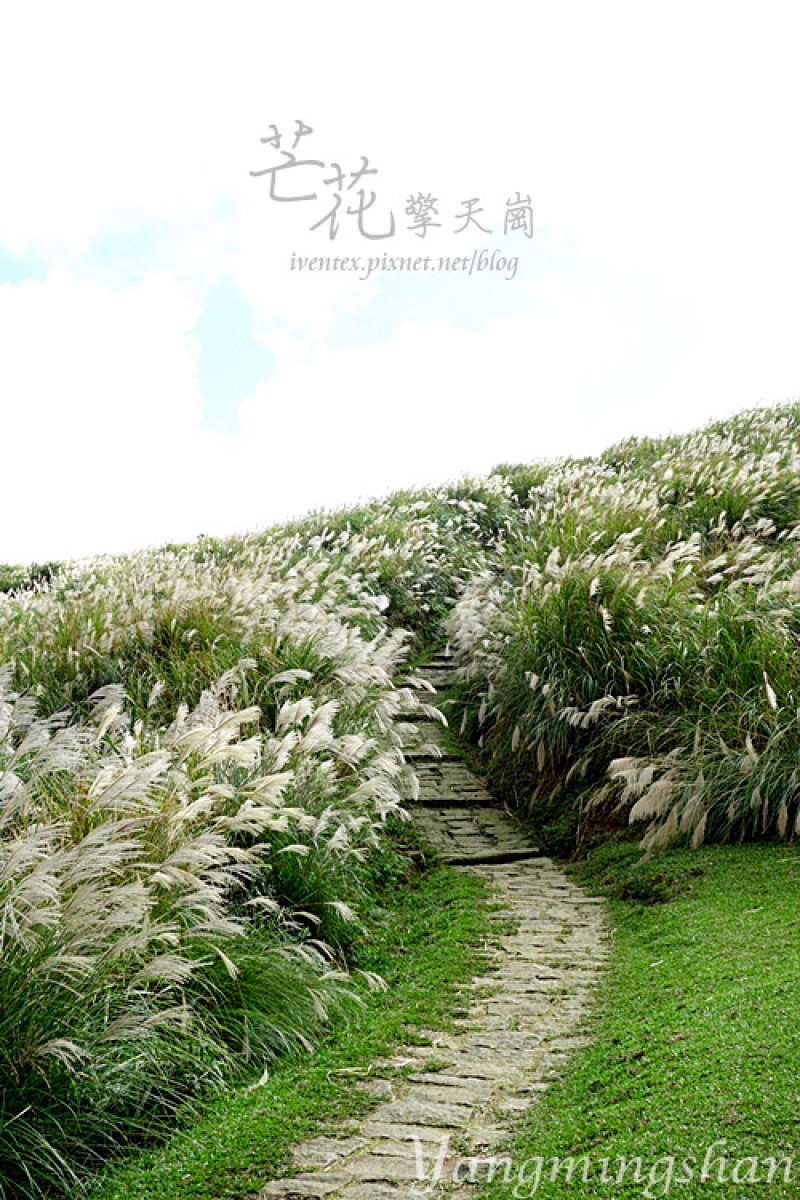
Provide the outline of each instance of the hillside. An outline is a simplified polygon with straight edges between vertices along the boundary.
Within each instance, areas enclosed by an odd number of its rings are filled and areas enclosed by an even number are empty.
[[[1,1074],[8,1119],[0,1133],[0,1177],[15,1195],[35,1195],[38,1186],[69,1188],[113,1147],[165,1129],[189,1098],[240,1078],[317,1037],[328,1016],[347,1011],[357,974],[356,932],[360,915],[411,870],[401,806],[417,785],[391,719],[435,716],[413,667],[448,642],[460,670],[452,721],[497,798],[522,814],[548,849],[568,855],[631,829],[645,849],[795,837],[800,830],[797,760],[800,678],[800,404],[747,413],[689,436],[626,441],[593,460],[501,466],[486,478],[410,493],[248,536],[0,574],[0,728]]]

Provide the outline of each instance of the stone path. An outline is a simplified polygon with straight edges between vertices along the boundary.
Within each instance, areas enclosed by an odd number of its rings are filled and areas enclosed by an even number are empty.
[[[360,1122],[350,1122],[295,1147],[296,1176],[267,1183],[258,1197],[341,1197],[345,1200],[400,1200],[424,1193],[466,1197],[478,1191],[473,1182],[487,1166],[494,1146],[508,1134],[503,1120],[526,1110],[559,1072],[570,1053],[587,1040],[576,1032],[590,1005],[593,986],[607,953],[603,908],[532,847],[525,831],[498,807],[452,747],[441,723],[426,721],[401,727],[407,757],[414,763],[421,784],[418,802],[408,807],[423,837],[444,861],[487,878],[514,931],[501,936],[491,973],[471,980],[472,1004],[453,1036],[429,1031],[429,1044],[401,1047],[392,1059],[375,1062],[369,1079],[360,1085],[385,1101]],[[440,693],[430,699],[441,708],[453,671],[447,656],[440,656],[422,672]]]

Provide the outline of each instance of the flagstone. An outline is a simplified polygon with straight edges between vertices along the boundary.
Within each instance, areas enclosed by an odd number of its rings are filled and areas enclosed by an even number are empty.
[[[373,1069],[393,1072],[391,1080],[376,1076],[357,1085],[385,1101],[360,1120],[341,1123],[340,1135],[311,1138],[295,1147],[294,1158],[303,1173],[266,1184],[258,1198],[328,1197],[346,1200],[407,1200],[429,1185],[418,1176],[421,1155],[426,1172],[439,1160],[443,1169],[436,1193],[446,1196],[452,1184],[453,1140],[484,1154],[508,1135],[508,1121],[536,1104],[572,1054],[590,1043],[582,1024],[591,1003],[594,985],[609,955],[603,902],[587,895],[534,847],[529,833],[496,806],[482,783],[467,769],[443,724],[427,719],[399,722],[405,755],[419,777],[419,800],[405,804],[424,842],[441,858],[485,879],[513,929],[496,939],[491,963],[463,987],[469,1003],[452,1033],[420,1029],[413,1032],[429,1044],[397,1047],[392,1057],[376,1060]],[[442,690],[452,681],[453,667],[438,659],[420,673]],[[479,1193],[466,1181],[452,1192],[462,1200],[470,1200]],[[428,699],[439,708],[447,699],[441,690]],[[417,1068],[403,1077],[397,1069],[411,1064]]]

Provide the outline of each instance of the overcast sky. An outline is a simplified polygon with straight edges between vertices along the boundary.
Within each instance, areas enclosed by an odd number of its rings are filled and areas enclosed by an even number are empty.
[[[80,556],[263,527],[276,519],[515,461],[594,452],[629,434],[677,432],[749,406],[790,400],[800,393],[800,178],[797,155],[800,81],[794,4],[650,3],[361,3],[73,3],[16,4],[4,17],[0,109],[0,415],[4,503],[0,531],[0,562]],[[291,270],[293,256],[359,260],[357,270]],[[431,269],[406,272],[388,260],[428,258]],[[473,270],[438,270],[442,258],[464,260]],[[388,268],[367,273],[367,259],[385,257]]]

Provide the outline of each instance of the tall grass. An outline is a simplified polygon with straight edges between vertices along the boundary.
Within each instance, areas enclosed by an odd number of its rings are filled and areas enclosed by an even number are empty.
[[[8,1196],[34,1196],[54,1187],[74,1195],[86,1168],[132,1138],[156,1134],[191,1096],[258,1068],[293,1046],[307,1047],[329,1012],[349,999],[342,955],[372,868],[387,853],[386,818],[402,812],[402,791],[413,792],[414,778],[402,755],[391,717],[420,709],[417,681],[394,683],[408,650],[406,635],[388,630],[380,613],[386,603],[353,577],[311,561],[251,575],[200,565],[206,579],[187,580],[168,557],[100,564],[87,574],[66,572],[49,591],[15,596],[4,611],[6,644],[19,655],[0,670],[0,1090],[0,1185]],[[81,714],[61,706],[69,698]]]
[[[690,437],[622,444],[595,462],[557,464],[532,490],[503,551],[504,576],[484,572],[471,581],[446,623],[462,669],[462,729],[480,744],[493,785],[534,820],[553,845],[564,848],[620,825],[645,823],[643,847],[768,836],[793,837],[800,831],[797,760],[800,713],[800,554],[800,409],[792,407],[750,413]]]
[[[670,843],[799,835],[798,745],[800,700],[800,405],[747,413],[689,436],[624,441],[597,459],[502,467],[490,474],[245,536],[1,575],[0,603],[0,1186],[8,1197],[77,1192],[87,1167],[129,1140],[156,1134],[191,1097],[255,1070],[292,1046],[308,1047],[330,1009],[350,1002],[346,965],[360,906],[396,869],[386,826],[417,788],[392,718],[433,715],[410,663],[447,638],[460,669],[460,728],[476,743],[494,789],[531,819],[548,845],[565,850],[630,824],[649,851]]]

